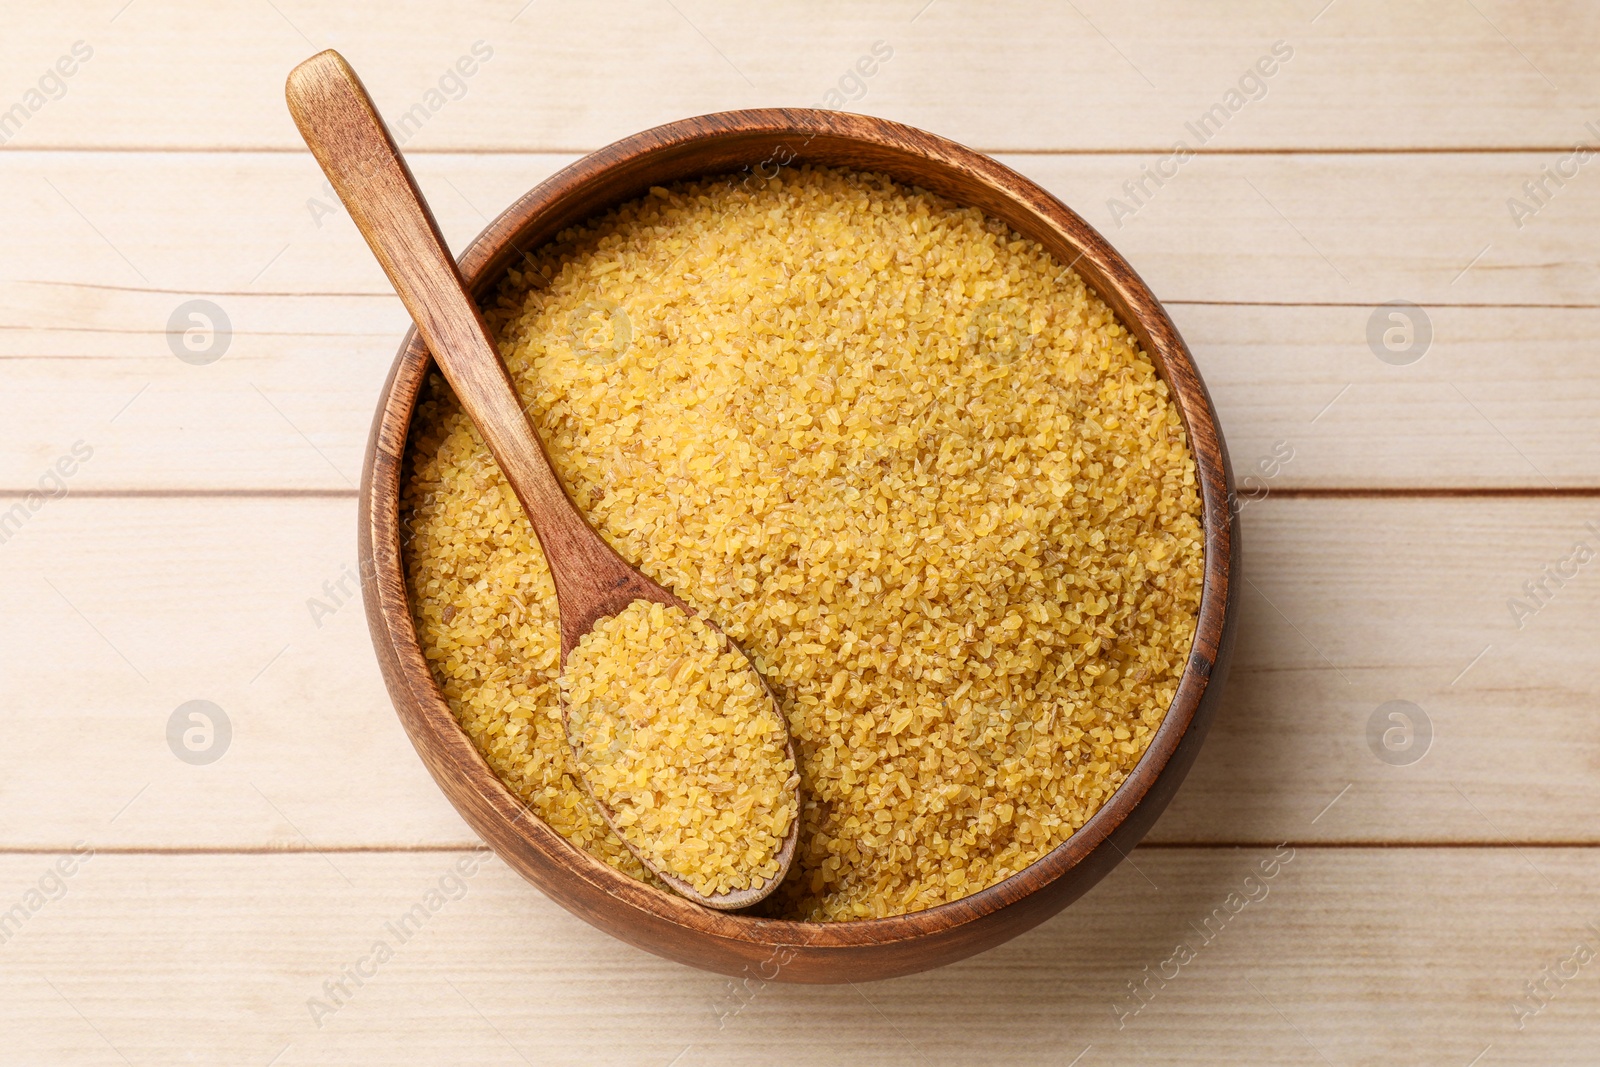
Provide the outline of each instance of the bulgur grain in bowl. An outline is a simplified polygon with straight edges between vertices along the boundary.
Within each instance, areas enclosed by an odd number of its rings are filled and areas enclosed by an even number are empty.
[[[462,259],[553,464],[579,508],[629,562],[716,622],[750,657],[780,702],[800,763],[799,845],[789,879],[752,913],[713,914],[652,884],[579,786],[560,718],[555,595],[535,537],[481,441],[414,337],[401,353],[378,414],[362,497],[369,617],[395,704],[424,761],[464,816],[512,866],[580,916],[650,951],[731,974],[760,965],[789,981],[846,981],[908,973],[980,951],[1043,920],[1087,889],[1143,836],[1191,763],[1219,694],[1231,645],[1237,541],[1226,456],[1205,389],[1168,318],[1131,269],[1075,214],[1002,165],[918,130],[857,116],[787,110],[707,116],[644,132],[583,159],[527,194]]]

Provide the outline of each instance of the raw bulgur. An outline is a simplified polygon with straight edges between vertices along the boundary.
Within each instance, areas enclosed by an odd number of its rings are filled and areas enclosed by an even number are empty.
[[[593,796],[611,812],[615,830],[656,868],[682,879],[704,897],[763,886],[780,872],[779,854],[796,816],[797,774],[788,753],[788,729],[759,675],[720,631],[680,609],[636,600],[619,614],[598,621],[570,653],[560,679],[571,741],[579,768]]]
[[[1017,872],[1072,835],[1127,777],[1168,709],[1191,647],[1201,588],[1203,549],[1194,464],[1166,384],[1104,303],[1044,249],[977,211],[872,174],[798,167],[758,185],[710,179],[660,189],[565,233],[510,274],[488,316],[552,462],[580,508],[625,558],[719,625],[761,670],[788,720],[801,766],[800,842],[790,877],[763,908],[784,917],[834,921],[898,914],[961,898]],[[422,645],[452,708],[495,772],[541,816],[580,847],[638,877],[644,874],[579,787],[559,716],[557,611],[550,577],[522,511],[448,387],[435,374],[418,405],[403,505],[410,590]]]

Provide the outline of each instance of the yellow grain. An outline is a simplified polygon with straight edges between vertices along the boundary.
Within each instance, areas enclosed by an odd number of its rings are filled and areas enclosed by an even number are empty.
[[[1192,644],[1204,561],[1195,470],[1179,415],[1148,359],[1098,296],[1041,248],[981,214],[876,175],[801,167],[763,183],[710,179],[661,189],[566,233],[510,274],[487,315],[556,469],[580,508],[625,558],[719,625],[748,655],[773,689],[796,743],[803,800],[794,872],[764,908],[785,917],[837,921],[907,912],[958,899],[1020,870],[1071,836],[1125,780],[1167,712]],[[408,579],[422,647],[453,710],[492,768],[536,813],[577,844],[636,877],[644,873],[582,793],[558,714],[556,609],[550,577],[521,509],[443,380],[433,377],[418,404],[403,503]]]
[[[559,683],[567,705],[568,730],[580,771],[593,795],[610,811],[621,836],[660,870],[683,879],[697,892],[708,897],[763,885],[779,873],[779,854],[797,813],[794,793],[799,780],[787,751],[787,728],[759,675],[721,632],[679,609],[637,600],[619,614],[600,620],[571,652]]]

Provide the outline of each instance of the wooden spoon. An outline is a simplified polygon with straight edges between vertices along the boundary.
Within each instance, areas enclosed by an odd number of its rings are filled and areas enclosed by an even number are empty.
[[[598,620],[617,614],[637,599],[695,612],[671,593],[629,566],[588,524],[566,495],[531,424],[487,326],[409,170],[356,73],[336,51],[327,50],[302,63],[287,77],[287,104],[301,134],[392,283],[431,352],[523,506],[542,547],[554,581],[559,609],[561,663]],[[787,874],[796,848],[799,805],[779,854],[779,873],[755,888],[708,896],[695,892],[684,880],[657,868],[621,834],[617,834],[649,870],[679,893],[706,906],[728,910],[752,905],[770,894]],[[596,798],[597,807],[614,831],[613,812]],[[787,740],[788,756],[794,761],[792,738]]]

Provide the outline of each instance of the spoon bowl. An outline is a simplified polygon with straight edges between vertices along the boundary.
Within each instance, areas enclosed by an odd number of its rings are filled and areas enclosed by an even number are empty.
[[[772,893],[791,869],[798,841],[800,819],[798,809],[778,852],[779,873],[766,882],[744,890],[735,890],[708,896],[699,893],[685,880],[653,864],[619,828],[616,814],[591,787],[586,777],[584,783],[585,790],[606,823],[617,837],[658,879],[682,896],[718,910],[737,910],[757,904]],[[564,692],[560,698],[564,729],[569,739],[574,737],[570,706]],[[792,766],[799,768],[791,736],[787,742],[787,754]],[[759,671],[756,675],[770,699],[777,705],[776,698]]]

